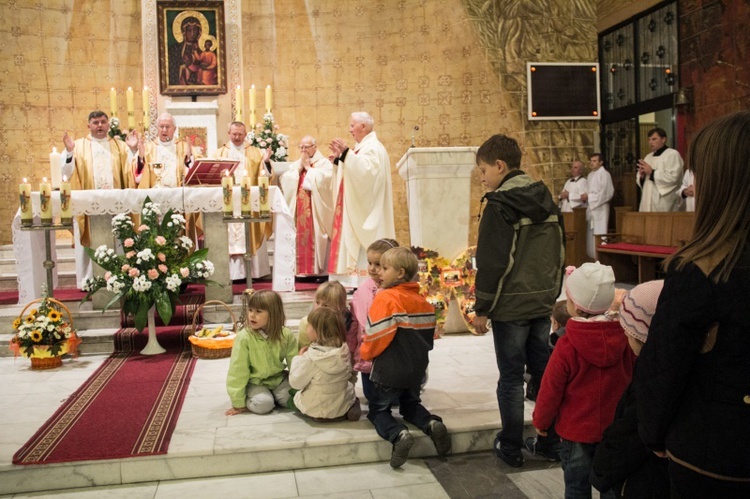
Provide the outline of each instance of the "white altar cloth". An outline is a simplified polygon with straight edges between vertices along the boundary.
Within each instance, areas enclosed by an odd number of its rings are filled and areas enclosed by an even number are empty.
[[[129,189],[115,190],[73,190],[70,195],[73,215],[110,215],[139,212],[146,197],[161,205],[162,214],[171,209],[184,213],[205,213],[222,212],[222,187]],[[24,304],[41,296],[41,285],[47,281],[43,265],[45,254],[44,231],[21,231],[20,209],[12,221],[13,247],[17,265],[19,304]],[[272,287],[275,291],[294,291],[296,237],[293,219],[282,194],[277,186],[269,186],[269,200],[273,217],[275,241]],[[241,216],[240,187],[235,185],[233,192],[234,216]],[[31,196],[33,212],[37,223],[40,210],[39,192],[33,192]],[[59,220],[60,203],[58,190],[52,193],[53,217]],[[253,212],[259,210],[259,187],[251,187],[251,203]],[[52,259],[56,260],[55,243],[55,231],[51,231]],[[53,271],[53,280],[57,283],[57,267]],[[227,248],[226,236],[222,244],[216,246]],[[211,249],[211,242],[206,240],[206,246]]]

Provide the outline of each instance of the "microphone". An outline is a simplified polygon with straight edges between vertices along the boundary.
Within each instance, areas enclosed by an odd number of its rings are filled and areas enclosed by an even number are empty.
[[[411,147],[415,147],[415,132],[419,130],[419,126],[417,125],[416,124],[413,128],[411,139]]]

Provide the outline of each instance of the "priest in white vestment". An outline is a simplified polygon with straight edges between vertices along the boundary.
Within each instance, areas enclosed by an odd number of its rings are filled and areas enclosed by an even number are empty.
[[[562,212],[572,212],[573,208],[585,206],[585,202],[581,200],[581,195],[587,192],[587,179],[583,177],[584,165],[581,161],[575,160],[571,165],[571,177],[566,182],[563,189],[559,195],[559,206]]]
[[[279,177],[279,184],[294,219],[296,231],[296,274],[303,276],[327,274],[327,266],[330,247],[330,236],[332,231],[334,207],[333,182],[333,164],[317,150],[317,144],[314,137],[307,135],[300,140],[301,157],[290,165],[289,169]]]
[[[150,188],[155,187],[157,180],[156,172],[151,168],[153,164],[162,164],[161,183],[163,187],[181,187],[186,174],[193,162],[193,151],[189,142],[181,139],[175,139],[176,126],[173,116],[168,113],[162,113],[157,120],[157,138],[152,141],[140,141],[136,168],[138,185],[139,188]]]
[[[119,189],[135,187],[134,173],[128,162],[128,148],[133,154],[137,146],[137,136],[133,134],[128,135],[126,143],[118,139],[108,137],[109,125],[109,117],[102,111],[94,111],[89,114],[88,120],[89,136],[75,140],[65,132],[63,139],[65,151],[61,156],[61,174],[69,179],[73,190],[91,189]],[[74,236],[77,286],[82,289],[84,280],[93,276],[93,265],[83,248],[91,245],[88,216],[79,216],[74,218]]]
[[[590,158],[591,171],[588,175],[588,192],[581,197],[587,204],[587,253],[590,258],[596,259],[595,242],[594,235],[607,233],[610,210],[610,202],[614,194],[614,187],[610,173],[604,167],[603,156],[599,153],[595,153]]]
[[[263,151],[245,142],[247,133],[245,124],[239,121],[231,122],[228,133],[229,141],[215,153],[217,158],[237,160],[239,164],[234,173],[235,185],[240,185],[242,178],[248,175],[251,180],[251,185],[257,186],[260,168],[270,163],[271,149]],[[251,233],[251,251],[253,255],[251,277],[258,278],[270,274],[270,265],[268,255],[267,240],[272,234],[272,223],[253,223]],[[228,241],[230,257],[230,278],[233,280],[246,279],[246,273],[244,255],[246,251],[245,240],[245,224],[228,224]]]
[[[642,160],[638,160],[638,173],[636,177],[637,184],[641,189],[641,199],[639,211],[644,212],[667,212],[679,210],[680,198],[678,191],[682,184],[683,172],[683,160],[679,152],[666,146],[667,137],[665,131],[660,128],[654,128],[648,132],[648,139],[651,152]]]
[[[338,280],[348,287],[355,287],[367,277],[366,249],[373,242],[382,238],[395,238],[395,231],[390,161],[386,150],[373,131],[374,121],[368,113],[356,112],[351,114],[349,130],[356,143],[350,150],[345,141],[339,138],[333,140],[330,145],[334,158],[334,190],[336,197],[329,268],[330,280]]]

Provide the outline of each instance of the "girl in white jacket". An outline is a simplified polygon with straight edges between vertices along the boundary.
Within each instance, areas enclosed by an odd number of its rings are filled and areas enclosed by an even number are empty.
[[[294,408],[317,421],[325,422],[346,419],[355,421],[360,419],[361,411],[359,400],[355,397],[354,386],[350,379],[352,371],[349,348],[346,342],[346,332],[342,315],[336,311],[322,306],[309,313],[306,333],[312,342],[308,347],[304,347],[292,361],[289,378],[289,382],[293,389],[300,390],[294,394],[293,402]]]

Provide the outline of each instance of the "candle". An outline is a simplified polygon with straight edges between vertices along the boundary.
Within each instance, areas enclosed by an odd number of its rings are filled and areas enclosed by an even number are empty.
[[[41,221],[42,225],[52,225],[52,219],[51,192],[51,186],[46,177],[45,176],[39,186],[40,202],[40,207]]]
[[[270,114],[272,107],[272,93],[271,86],[269,85],[268,84],[265,90],[265,99],[266,109]]]
[[[251,111],[250,118],[250,124],[251,128],[254,128],[257,122],[255,111]]]
[[[149,130],[150,126],[150,111],[149,90],[146,85],[143,90],[142,100],[143,114],[143,118],[144,130]]]
[[[57,152],[56,147],[53,147],[53,151],[49,154],[51,180],[53,188],[59,188],[61,183],[61,154]]]
[[[223,206],[223,212],[225,218],[231,218],[233,215],[233,204],[232,200],[233,190],[233,177],[229,174],[229,170],[225,170],[225,174],[222,180]]]
[[[116,91],[113,86],[110,91],[110,103],[111,117],[116,117],[117,115],[117,96]]]
[[[258,179],[259,194],[260,214],[260,218],[270,218],[269,188],[269,177],[265,165],[261,164]]]
[[[251,113],[254,113],[256,109],[256,91],[254,83],[250,88],[249,93],[249,109]]]
[[[246,175],[242,178],[241,183],[241,212],[243,217],[251,217],[251,189],[252,181],[251,177]]]
[[[242,108],[242,90],[240,85],[236,86],[235,99],[235,121],[241,122],[243,117]]]
[[[19,187],[19,193],[21,217],[22,225],[27,226],[31,226],[33,223],[33,215],[31,201],[31,185],[27,183],[27,179],[23,178],[22,182]]]
[[[131,130],[135,128],[134,107],[134,97],[132,87],[128,87],[126,94],[126,105],[128,121],[128,128]]]
[[[61,210],[60,215],[62,224],[72,224],[71,203],[71,185],[66,176],[63,176],[61,185],[60,186],[60,196]]]

